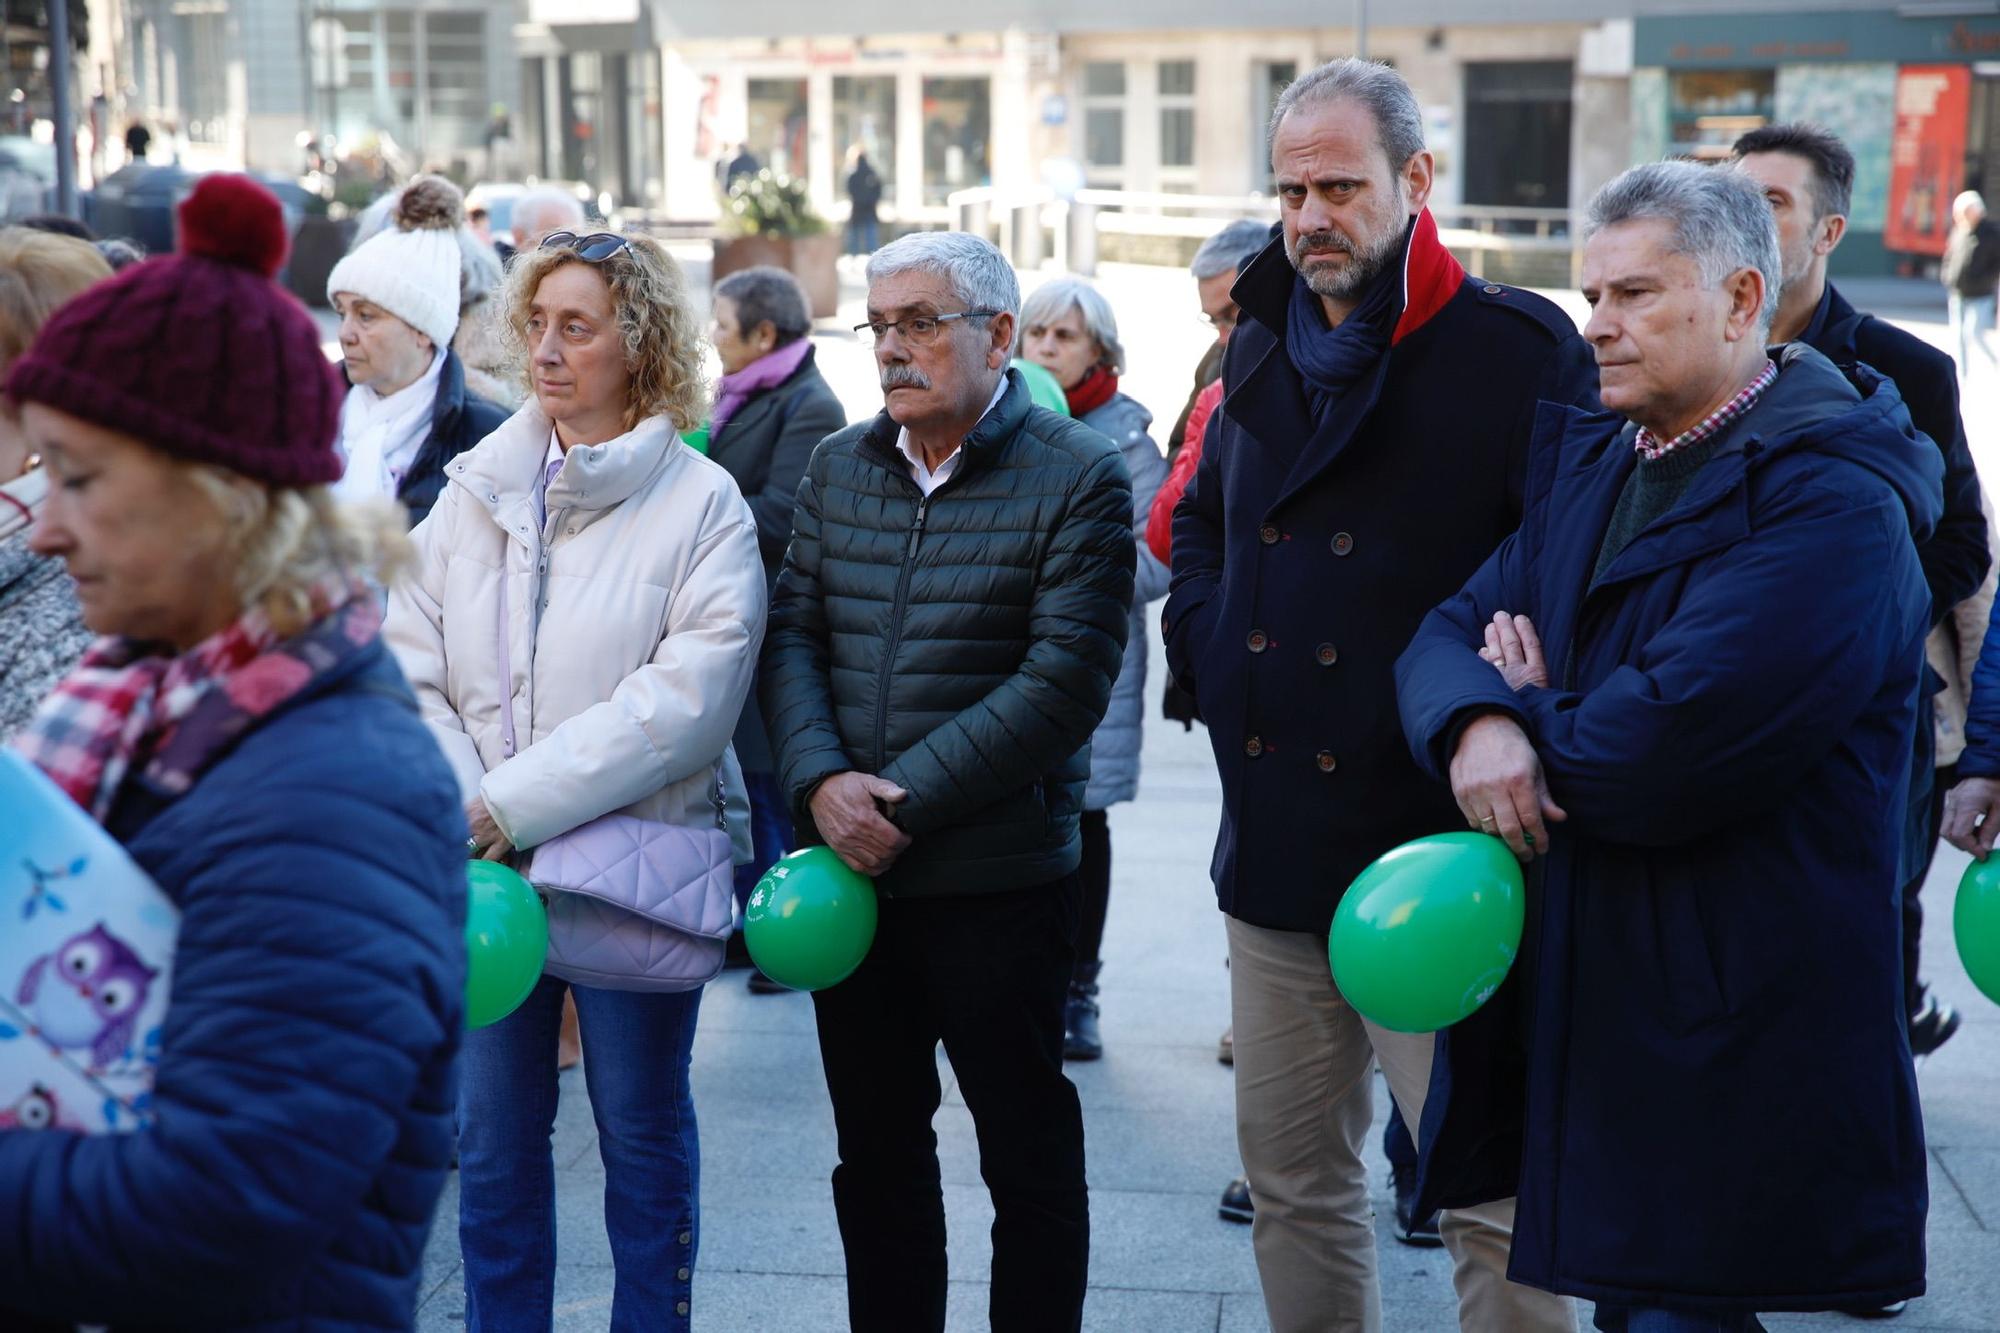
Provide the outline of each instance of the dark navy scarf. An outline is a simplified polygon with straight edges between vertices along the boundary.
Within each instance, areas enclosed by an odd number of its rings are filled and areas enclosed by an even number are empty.
[[[1389,347],[1402,307],[1405,246],[1364,291],[1358,305],[1338,327],[1329,326],[1321,301],[1301,276],[1295,276],[1288,311],[1286,353],[1304,382],[1307,402],[1317,424],[1323,426],[1345,393],[1371,370]]]

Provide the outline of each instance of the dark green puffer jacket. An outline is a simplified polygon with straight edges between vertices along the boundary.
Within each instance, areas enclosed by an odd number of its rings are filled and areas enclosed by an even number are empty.
[[[783,782],[804,838],[816,837],[806,800],[820,781],[849,769],[879,774],[909,792],[894,816],[914,841],[877,885],[885,895],[907,897],[977,894],[1032,886],[1059,878],[1080,862],[1079,813],[1089,769],[1089,738],[1105,713],[1126,637],[1135,563],[1129,476],[1116,447],[1093,430],[1033,405],[1018,372],[1010,371],[1006,393],[963,443],[957,471],[926,500],[896,446],[898,427],[886,414],[831,436],[816,449],[800,488],[793,535],[775,592],[764,651],[761,696]]]

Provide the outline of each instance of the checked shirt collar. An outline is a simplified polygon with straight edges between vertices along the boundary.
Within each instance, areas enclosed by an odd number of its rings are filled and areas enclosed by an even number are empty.
[[[1702,442],[1745,414],[1778,377],[1778,366],[1768,359],[1763,370],[1736,395],[1697,424],[1665,443],[1643,426],[1637,433],[1634,446],[1644,461],[1655,461],[1687,447]]]

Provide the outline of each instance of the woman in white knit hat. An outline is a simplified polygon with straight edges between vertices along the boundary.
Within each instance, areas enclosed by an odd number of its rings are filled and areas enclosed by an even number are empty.
[[[456,187],[439,177],[418,177],[400,194],[390,225],[358,246],[332,269],[327,294],[341,320],[339,337],[349,390],[342,412],[340,447],[347,469],[335,491],[346,498],[393,497],[404,503],[413,525],[426,516],[444,484],[444,465],[499,427],[507,411],[466,391],[465,368],[451,346],[460,319],[462,197]]]

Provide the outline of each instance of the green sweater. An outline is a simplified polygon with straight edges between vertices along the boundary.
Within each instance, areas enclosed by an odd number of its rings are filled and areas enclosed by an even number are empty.
[[[1669,511],[1687,490],[1727,432],[1718,431],[1704,439],[1673,451],[1658,459],[1640,459],[1622,489],[1610,519],[1591,579],[1594,588],[1618,555],[1653,522]]]

